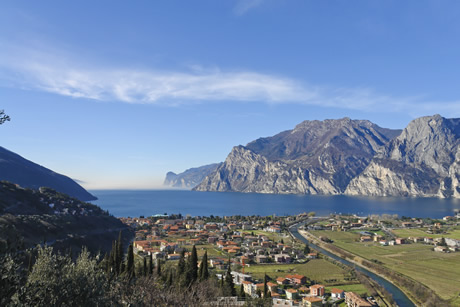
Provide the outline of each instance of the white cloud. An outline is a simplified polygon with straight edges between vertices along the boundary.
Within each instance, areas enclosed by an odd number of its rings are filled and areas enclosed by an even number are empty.
[[[263,0],[238,0],[234,8],[235,15],[236,14],[240,16],[245,14],[250,10],[257,7],[263,3]]]
[[[316,86],[282,76],[251,71],[225,71],[218,69],[205,69],[199,66],[183,71],[140,70],[117,68],[86,67],[73,60],[63,60],[70,57],[57,57],[47,52],[34,52],[26,54],[9,50],[0,53],[0,85],[43,91],[65,96],[106,101],[115,101],[172,106],[201,103],[217,103],[223,101],[248,102],[262,102],[270,104],[298,104],[377,112],[402,112],[415,116],[437,113],[443,113],[449,116],[460,116],[460,102],[423,101],[423,97],[395,97],[379,94],[368,88],[335,88],[324,86]]]

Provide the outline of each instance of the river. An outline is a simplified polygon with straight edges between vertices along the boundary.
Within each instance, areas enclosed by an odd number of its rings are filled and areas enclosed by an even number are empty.
[[[331,253],[320,247],[316,245],[311,243],[298,232],[299,227],[306,223],[294,224],[290,229],[289,229],[293,236],[305,243],[309,243],[309,246],[327,256],[348,266],[354,267],[358,271],[364,274],[372,279],[387,290],[393,297],[394,301],[401,307],[410,307],[415,306],[413,302],[406,296],[407,295],[390,282],[385,279],[362,267],[356,265]]]

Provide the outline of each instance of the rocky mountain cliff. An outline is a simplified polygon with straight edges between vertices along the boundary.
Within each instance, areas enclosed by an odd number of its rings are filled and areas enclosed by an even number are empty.
[[[368,121],[344,118],[337,120],[313,121],[305,121],[296,126],[293,130],[284,131],[272,137],[261,138],[246,145],[234,147],[223,164],[218,167],[216,171],[206,177],[194,190],[200,191],[229,191],[267,193],[329,194],[340,194],[345,191],[350,181],[364,170],[376,154],[384,149],[390,140],[402,131],[382,128]]]
[[[27,188],[36,189],[40,187],[49,187],[61,192],[77,198],[83,201],[95,200],[97,198],[92,195],[72,179],[66,176],[54,172],[44,167],[25,159],[22,157],[0,146],[0,180],[6,180]]]
[[[382,152],[378,153],[366,169],[357,177],[352,180],[344,193],[351,195],[394,196],[435,196],[443,198],[450,197],[460,198],[460,119],[447,119],[437,115],[418,118],[412,121],[399,136],[390,142]]]
[[[222,163],[215,163],[195,168],[191,168],[181,173],[177,174],[173,172],[168,172],[164,181],[163,185],[168,187],[183,188],[191,189],[198,185],[206,176],[214,172]]]

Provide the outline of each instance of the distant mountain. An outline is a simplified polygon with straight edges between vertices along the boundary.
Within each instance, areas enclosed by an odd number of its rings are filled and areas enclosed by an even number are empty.
[[[447,119],[437,115],[418,118],[412,121],[401,134],[387,145],[384,151],[376,155],[372,161],[360,175],[352,180],[346,190],[346,194],[353,195],[394,196],[435,196],[443,198],[451,197],[460,198],[460,119]]]
[[[96,200],[97,198],[92,195],[72,179],[63,175],[54,172],[44,167],[30,161],[0,146],[0,180],[4,180],[12,182],[24,187],[35,189],[42,187],[49,187],[61,192],[77,198],[83,201]]]
[[[208,175],[215,171],[222,163],[215,163],[195,168],[191,168],[181,173],[177,174],[173,172],[168,172],[165,179],[163,184],[164,186],[180,188],[186,188],[190,189],[195,187],[197,185]]]
[[[269,193],[326,194],[340,194],[345,191],[350,181],[366,168],[376,153],[382,151],[391,139],[399,135],[401,130],[384,129],[366,120],[352,120],[348,118],[335,120],[315,121],[305,121],[296,126],[293,130],[284,131],[272,137],[261,138],[246,145],[234,147],[222,165],[204,179],[194,190],[201,191],[227,191]]]

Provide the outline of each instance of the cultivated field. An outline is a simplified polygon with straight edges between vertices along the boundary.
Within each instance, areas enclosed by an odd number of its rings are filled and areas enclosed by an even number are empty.
[[[335,284],[345,283],[350,282],[343,279],[349,276],[348,275],[347,271],[323,259],[314,259],[304,264],[300,264],[268,265],[253,265],[245,268],[245,272],[250,273],[253,277],[261,279],[265,273],[269,276],[274,279],[278,277],[284,277],[289,274],[298,274],[306,276],[311,280],[321,283],[326,284],[330,283]],[[333,282],[329,280],[337,280]]]
[[[375,260],[380,261],[387,267],[412,278],[424,284],[438,293],[438,295],[445,299],[451,299],[460,295],[460,252],[452,253],[439,253],[432,251],[433,246],[422,244],[409,244],[390,246],[380,246],[378,243],[370,242],[363,243],[355,241],[359,238],[359,234],[347,232],[317,231],[311,231],[315,236],[325,236],[333,240],[335,245],[369,260]]]
[[[443,234],[430,234],[426,233],[426,229],[424,228],[410,229],[399,229],[393,230],[393,232],[396,236],[404,238],[411,237],[430,237],[435,238],[442,237],[446,237],[460,240],[460,227],[456,226],[448,230],[447,233]]]

